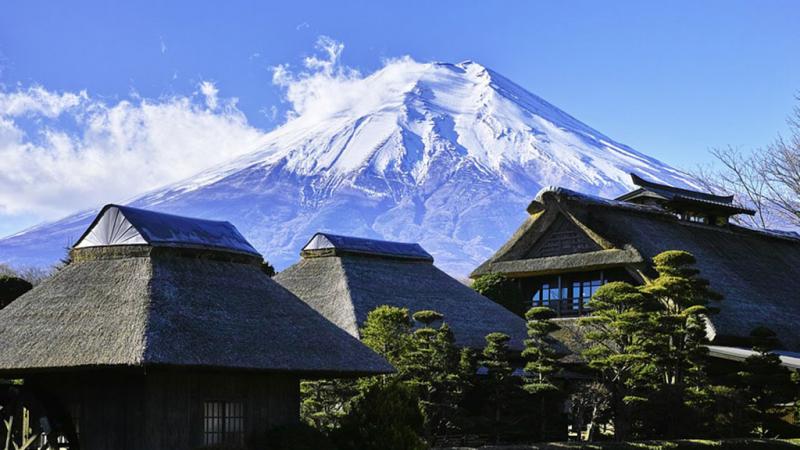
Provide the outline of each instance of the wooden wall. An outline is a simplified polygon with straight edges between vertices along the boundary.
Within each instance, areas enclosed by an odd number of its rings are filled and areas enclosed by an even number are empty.
[[[99,370],[35,376],[26,379],[26,384],[59,399],[69,412],[76,412],[81,450],[161,450],[185,450],[201,448],[203,432],[203,402],[208,401],[242,401],[245,412],[245,448],[265,448],[264,433],[274,426],[294,423],[299,420],[299,382],[297,376],[256,373],[196,371],[150,368],[145,372],[141,370]]]

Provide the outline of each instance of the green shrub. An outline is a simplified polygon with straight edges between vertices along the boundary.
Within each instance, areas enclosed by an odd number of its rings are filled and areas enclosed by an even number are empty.
[[[423,427],[423,419],[416,397],[403,382],[392,381],[387,384],[377,383],[372,386],[356,400],[348,415],[343,419],[341,427],[333,433],[332,437],[339,450],[424,450],[429,447],[420,437]]]

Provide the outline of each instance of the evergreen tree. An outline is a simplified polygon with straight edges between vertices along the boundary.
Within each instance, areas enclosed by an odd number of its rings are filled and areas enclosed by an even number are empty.
[[[300,412],[302,421],[323,432],[328,433],[339,427],[343,418],[349,410],[353,399],[358,393],[357,385],[353,380],[341,379],[324,379],[326,380],[303,381],[300,386],[301,402]]]
[[[408,309],[385,305],[382,305],[369,312],[361,330],[361,339],[363,343],[387,359],[396,369],[401,377],[405,375],[407,362],[406,355],[412,344],[412,324]]]
[[[453,333],[447,323],[443,322],[437,330],[432,327],[433,323],[443,321],[443,316],[438,312],[426,310],[415,313],[412,318],[423,325],[413,332],[412,344],[405,359],[406,372],[404,380],[416,389],[420,399],[420,405],[425,421],[425,435],[429,440],[436,436],[445,436],[455,428],[463,389],[459,374],[459,353]]]
[[[387,386],[401,376],[407,376],[407,354],[411,348],[412,341],[411,336],[412,322],[406,309],[383,305],[368,313],[364,326],[361,331],[362,341],[372,349],[386,358],[396,369],[398,373],[355,380],[326,380],[306,381],[301,384],[301,418],[322,432],[330,432],[340,426],[345,417],[349,416],[355,399],[365,392],[378,388],[376,386]],[[376,393],[369,398],[380,398]]]
[[[513,376],[513,369],[510,363],[510,353],[508,345],[510,337],[503,333],[495,332],[486,336],[487,344],[483,351],[480,363],[487,371],[486,376],[481,379],[486,398],[486,407],[490,427],[495,443],[499,443],[504,432],[513,425],[511,417],[505,417],[514,396],[518,395],[519,389],[518,383]]]
[[[695,402],[706,394],[702,391],[709,386],[705,371],[707,362],[706,316],[716,311],[708,306],[711,300],[721,300],[721,296],[709,288],[709,282],[699,276],[694,256],[684,251],[667,251],[653,257],[654,267],[659,276],[642,287],[642,291],[655,300],[657,309],[652,314],[645,347],[651,357],[653,376],[650,395],[651,403],[645,416],[649,432],[660,437],[676,438],[691,431],[697,420],[691,412],[697,406]],[[673,414],[663,414],[668,410]]]
[[[24,279],[9,275],[0,275],[0,309],[4,308],[14,300],[27,292],[33,288],[32,284],[25,280]]]
[[[424,450],[429,447],[420,436],[423,425],[423,418],[418,405],[417,398],[408,386],[398,380],[392,380],[385,384],[373,384],[356,398],[350,412],[342,421],[341,427],[332,434],[339,450]]]
[[[268,261],[264,260],[263,260],[260,265],[262,272],[271,278],[275,276],[277,272],[276,271],[274,267]]]
[[[547,307],[533,307],[526,314],[528,339],[525,340],[525,348],[522,353],[522,357],[526,360],[525,369],[526,375],[522,388],[534,397],[534,403],[538,405],[537,421],[539,425],[538,440],[545,440],[547,436],[548,424],[548,418],[552,415],[552,411],[548,415],[547,406],[558,397],[560,390],[553,377],[560,370],[556,352],[547,340],[549,334],[560,328],[550,320],[557,316],[554,311]]]
[[[599,372],[611,395],[611,408],[616,440],[624,440],[629,436],[631,429],[630,404],[642,400],[640,393],[644,385],[641,375],[650,356],[644,351],[645,337],[643,330],[647,329],[648,311],[651,306],[649,299],[636,287],[624,282],[611,282],[600,287],[589,302],[592,312],[578,321],[590,346],[583,354],[591,368],[595,369]]]
[[[778,342],[774,332],[764,327],[758,327],[751,332],[755,354],[745,359],[742,369],[738,374],[740,391],[744,395],[748,408],[754,434],[760,437],[772,436],[776,433],[771,430],[774,426],[786,412],[786,408],[778,405],[792,401],[795,389],[790,372],[782,366],[779,356],[770,352]]]

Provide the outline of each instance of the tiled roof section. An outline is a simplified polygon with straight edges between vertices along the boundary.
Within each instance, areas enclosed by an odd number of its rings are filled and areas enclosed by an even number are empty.
[[[618,197],[617,200],[625,201],[648,194],[654,194],[659,197],[669,201],[680,201],[698,203],[720,208],[735,213],[739,213],[752,215],[756,212],[735,204],[733,195],[723,196],[665,185],[646,180],[640,177],[635,174],[631,174],[632,182],[641,188]]]

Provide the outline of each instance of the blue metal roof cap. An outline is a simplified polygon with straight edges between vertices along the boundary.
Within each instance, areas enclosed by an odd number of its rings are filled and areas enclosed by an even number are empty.
[[[244,253],[261,257],[260,253],[246,240],[232,224],[226,221],[217,221],[180,216],[119,205],[108,204],[104,207],[87,230],[75,244],[75,248],[93,247],[115,245],[132,245],[141,244],[153,246],[176,247],[193,247],[210,248]]]
[[[324,250],[331,250],[348,253],[399,258],[433,262],[434,258],[417,243],[409,243],[395,242],[325,233],[316,233],[303,248],[302,252],[312,252]]]

